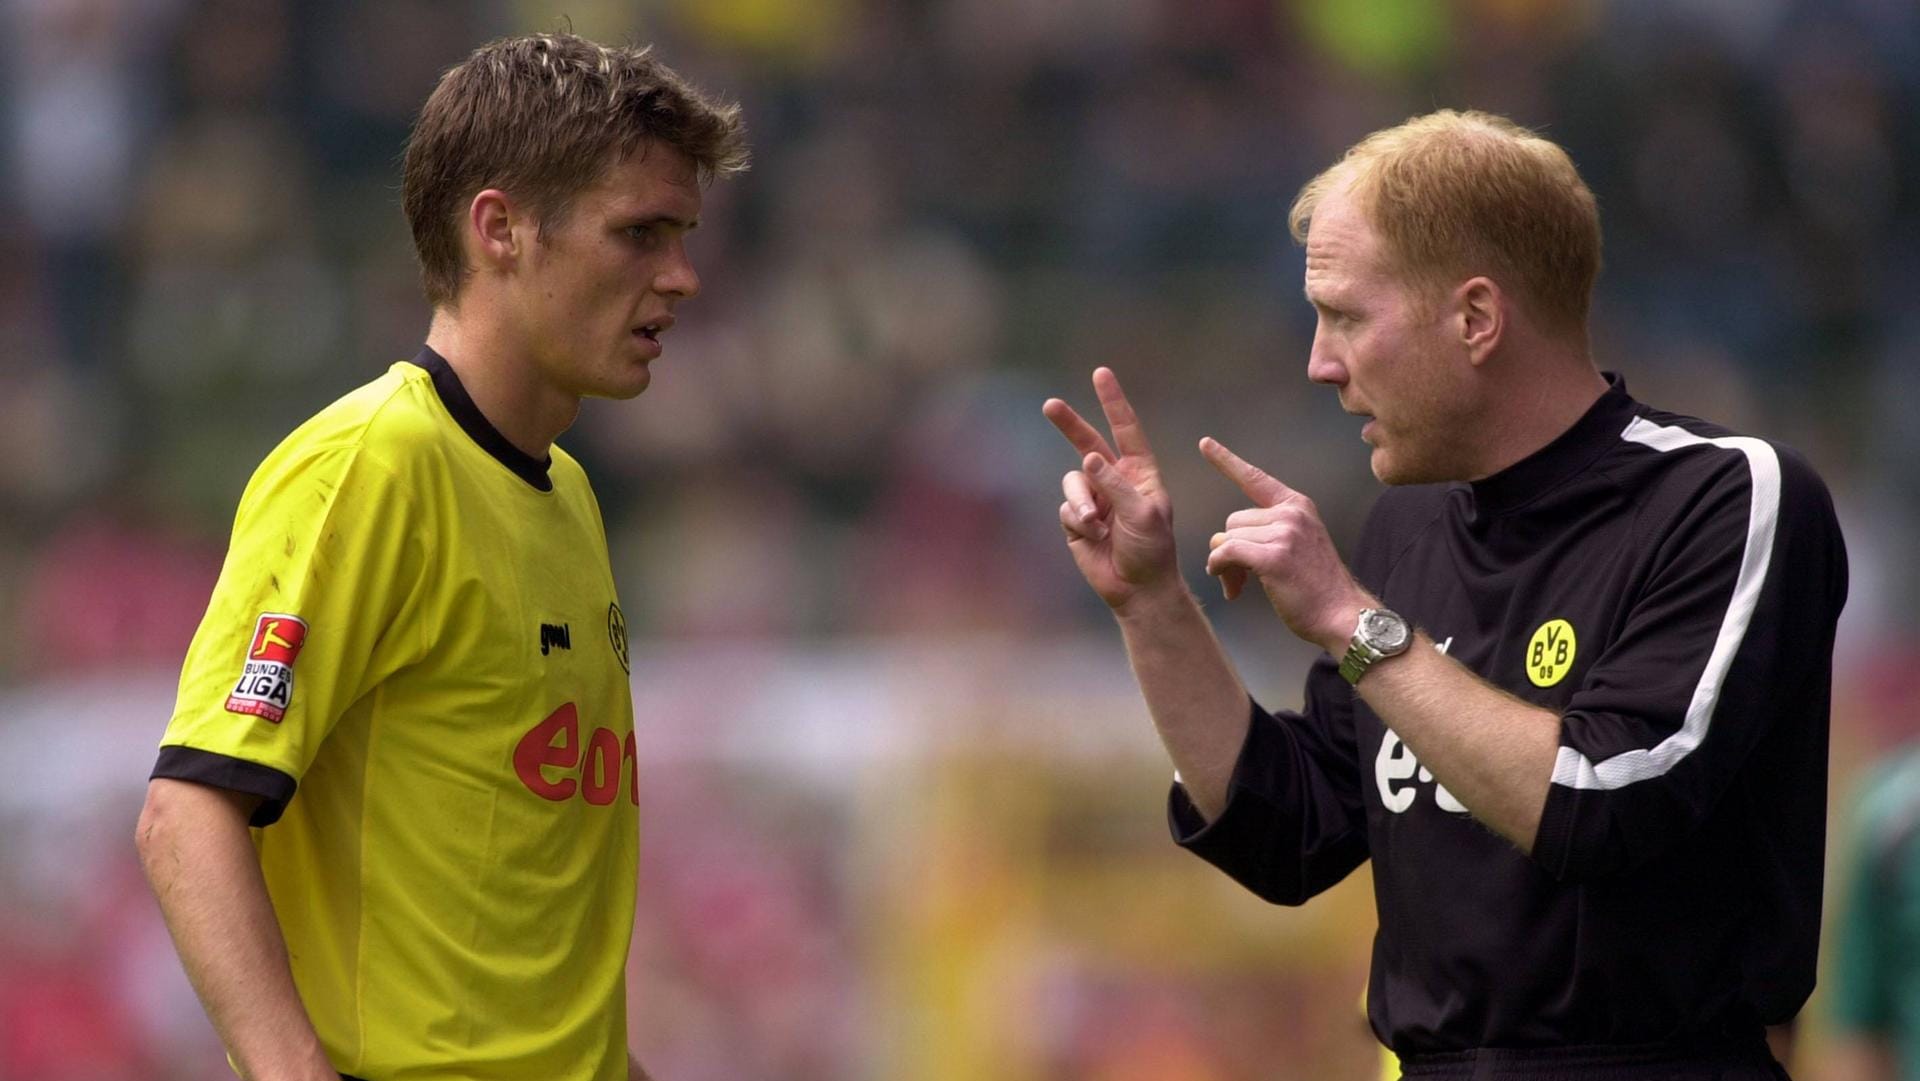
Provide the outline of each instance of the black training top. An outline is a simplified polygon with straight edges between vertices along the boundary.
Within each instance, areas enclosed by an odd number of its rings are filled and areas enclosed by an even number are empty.
[[[1509,469],[1477,483],[1392,488],[1375,505],[1352,564],[1360,582],[1480,677],[1563,718],[1560,751],[1531,857],[1472,819],[1322,656],[1309,673],[1303,714],[1255,711],[1223,814],[1208,826],[1176,784],[1169,809],[1176,840],[1266,899],[1302,903],[1372,857],[1379,921],[1368,998],[1373,1029],[1401,1055],[1468,1050],[1750,1039],[1796,1013],[1813,988],[1821,903],[1831,654],[1847,582],[1844,546],[1825,485],[1797,453],[1635,402],[1612,375],[1608,392],[1562,437]]]

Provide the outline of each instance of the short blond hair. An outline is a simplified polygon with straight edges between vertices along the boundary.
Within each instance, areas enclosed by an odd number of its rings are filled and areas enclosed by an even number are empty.
[[[1289,213],[1289,224],[1293,237],[1304,244],[1313,213],[1323,197],[1349,183],[1358,208],[1383,239],[1395,270],[1423,283],[1439,287],[1483,273],[1517,296],[1547,329],[1584,335],[1593,287],[1601,265],[1601,235],[1596,201],[1563,148],[1504,118],[1483,112],[1440,110],[1369,135],[1302,188]]]

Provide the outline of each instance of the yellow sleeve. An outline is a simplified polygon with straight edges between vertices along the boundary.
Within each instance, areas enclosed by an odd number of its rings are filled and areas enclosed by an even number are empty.
[[[254,817],[255,826],[275,820],[340,716],[391,672],[423,654],[428,640],[418,619],[432,541],[430,523],[415,511],[418,501],[387,463],[358,442],[307,449],[283,445],[257,471],[243,496],[222,573],[183,666],[178,696],[154,776],[172,776],[260,794],[268,801]]]

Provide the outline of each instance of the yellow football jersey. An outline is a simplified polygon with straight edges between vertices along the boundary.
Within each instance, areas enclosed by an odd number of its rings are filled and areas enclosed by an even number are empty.
[[[624,971],[632,928],[636,874],[637,782],[626,639],[597,504],[579,464],[556,447],[548,464],[521,453],[484,419],[444,360],[428,350],[316,414],[266,458],[244,492],[221,577],[188,655],[155,774],[264,795],[253,833],[303,1001],[337,1070],[370,1081],[625,1081]]]

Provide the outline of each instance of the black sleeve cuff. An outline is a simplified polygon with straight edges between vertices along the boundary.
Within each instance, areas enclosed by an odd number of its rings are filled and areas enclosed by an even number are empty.
[[[295,793],[298,781],[279,770],[242,759],[186,746],[170,745],[162,747],[150,778],[165,778],[192,782],[218,788],[260,796],[263,801],[252,814],[249,824],[254,827],[264,827],[278,821]]]
[[[1340,880],[1368,857],[1368,842],[1358,796],[1337,778],[1318,773],[1288,730],[1298,715],[1277,718],[1250,701],[1250,725],[1228,786],[1225,805],[1213,822],[1205,822],[1179,783],[1169,797],[1169,824],[1178,845],[1224,872],[1263,899],[1275,904],[1299,905]]]
[[[1168,800],[1168,821],[1173,840],[1183,847],[1198,839],[1211,825],[1193,804],[1183,784],[1177,779],[1170,788]],[[1230,789],[1229,802],[1232,797]]]
[[[1237,817],[1236,808],[1247,801],[1240,798],[1249,767],[1257,768],[1255,760],[1270,758],[1275,752],[1268,732],[1276,720],[1255,702],[1249,698],[1250,717],[1247,735],[1237,758],[1227,791],[1226,803],[1219,815],[1210,823],[1193,804],[1183,784],[1176,781],[1171,787],[1168,802],[1168,819],[1173,840],[1180,846],[1198,851],[1206,848],[1211,835],[1219,833],[1220,822]]]

